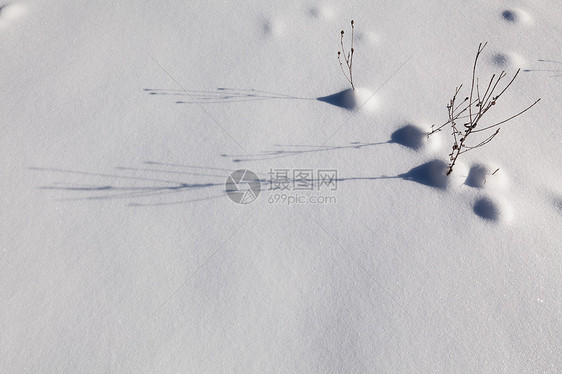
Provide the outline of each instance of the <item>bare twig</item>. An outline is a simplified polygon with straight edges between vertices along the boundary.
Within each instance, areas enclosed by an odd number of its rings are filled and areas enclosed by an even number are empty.
[[[341,30],[340,35],[341,35],[340,40],[341,50],[338,51],[337,55],[341,70],[345,77],[351,85],[353,90],[355,90],[352,71],[354,50],[354,20],[351,20],[351,28],[352,32],[351,41],[351,47],[350,51],[346,54],[343,41],[344,31],[345,30]],[[342,53],[347,67],[348,73],[345,72],[341,58]]]
[[[474,133],[482,132],[498,126],[511,120],[523,114],[539,102],[540,98],[520,112],[504,120],[485,127],[476,129],[482,118],[513,83],[521,70],[519,69],[501,91],[494,96],[495,91],[497,90],[500,82],[507,74],[503,70],[499,75],[493,74],[482,96],[479,85],[480,81],[476,74],[478,60],[487,43],[480,43],[474,61],[472,72],[471,86],[469,96],[464,99],[460,104],[456,105],[457,97],[461,91],[462,85],[457,87],[452,98],[447,106],[448,114],[448,120],[443,124],[436,128],[433,125],[428,137],[439,131],[446,126],[450,124],[453,138],[452,152],[449,154],[450,160],[448,167],[447,176],[451,173],[458,157],[462,154],[485,145],[489,143],[493,138],[499,134],[500,128],[483,140],[474,145],[465,144],[468,136]],[[467,119],[460,131],[456,121],[460,119]]]

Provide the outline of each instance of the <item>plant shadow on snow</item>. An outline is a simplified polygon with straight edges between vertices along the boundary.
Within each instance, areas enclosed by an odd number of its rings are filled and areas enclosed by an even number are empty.
[[[388,142],[399,144],[412,149],[416,150],[420,150],[423,146],[424,142],[427,138],[428,133],[423,131],[417,127],[411,124],[406,124],[406,125],[398,129],[391,134],[391,140]]]
[[[323,102],[339,107],[349,110],[352,110],[358,107],[358,99],[356,95],[354,90],[350,89],[347,89],[331,95],[322,97],[318,97],[317,100]]]
[[[562,196],[557,196],[552,198],[552,204],[555,210],[561,215],[562,215]]]
[[[344,145],[336,145],[332,146],[324,145],[316,146],[318,145],[275,145],[281,149],[273,151],[266,151],[254,154],[221,154],[222,157],[231,158],[234,163],[253,161],[258,161],[282,158],[307,154],[312,153],[324,152],[351,149],[358,149],[391,143],[390,140],[386,142],[374,142],[370,143],[354,142]]]
[[[525,69],[521,71],[528,73],[543,73],[550,74],[549,77],[562,77],[562,69],[559,68],[562,63],[562,61],[546,59],[540,59],[537,61],[541,63],[540,68],[532,69]]]
[[[226,103],[246,102],[271,100],[275,99],[282,100],[312,100],[312,99],[276,93],[267,91],[263,91],[252,89],[243,89],[219,87],[215,90],[195,90],[173,89],[159,89],[145,88],[144,91],[153,96],[171,96],[181,98],[183,97],[188,99],[175,101],[176,104],[203,104]]]
[[[113,173],[92,172],[55,168],[30,167],[31,170],[57,175],[64,173],[71,182],[59,182],[46,186],[39,186],[40,190],[62,191],[82,195],[61,200],[104,200],[127,199],[161,200],[180,193],[188,193],[198,196],[185,200],[142,202],[129,203],[129,206],[150,206],[169,205],[217,199],[227,196],[225,184],[227,178],[235,169],[221,168],[168,163],[152,161],[145,161],[142,167],[116,167]],[[411,124],[406,124],[392,133],[389,141],[379,142],[353,142],[342,145],[276,145],[282,149],[254,154],[235,155],[221,154],[222,157],[231,158],[232,163],[240,163],[305,155],[313,153],[347,150],[359,150],[386,144],[398,144],[416,151],[423,147],[427,133]],[[337,178],[336,182],[383,180],[390,179],[400,179],[443,190],[447,188],[449,179],[446,175],[447,165],[443,160],[434,159],[411,169],[404,173],[393,176],[386,175]],[[268,173],[257,173],[262,184],[268,183]],[[163,176],[175,176],[167,179]],[[148,177],[153,174],[158,177]],[[86,183],[93,180],[93,184]]]
[[[417,151],[421,149],[427,139],[427,133],[412,124],[407,124],[391,134],[391,138],[387,141],[379,142],[353,142],[343,145],[286,145],[276,144],[275,146],[282,149],[271,151],[265,151],[254,154],[221,154],[222,157],[229,158],[235,163],[268,160],[296,156],[313,153],[336,151],[351,149],[355,149],[370,148],[376,146],[387,144],[398,144]]]
[[[315,98],[300,97],[291,95],[253,89],[248,89],[219,87],[215,90],[193,90],[175,89],[145,88],[144,91],[153,96],[168,96],[187,99],[177,99],[174,104],[206,104],[229,103],[251,102],[273,100],[314,100],[323,102],[349,110],[354,110],[357,106],[357,98],[352,89],[345,90],[331,95]]]
[[[127,206],[163,206],[197,202],[227,197],[225,183],[230,173],[235,170],[188,165],[146,161],[143,167],[117,167],[115,173],[102,173],[53,168],[31,167],[30,170],[55,175],[66,175],[67,182],[56,182],[49,185],[39,186],[40,190],[56,191],[70,193],[75,196],[56,199],[63,201],[69,201],[88,200],[93,201],[116,200],[136,200]],[[405,173],[394,176],[341,177],[334,180],[338,183],[354,181],[370,181],[392,179],[401,179],[440,189],[446,189],[448,179],[445,174],[447,164],[440,160],[433,160],[416,167]],[[264,187],[271,183],[266,173],[257,174],[260,182]],[[175,175],[175,179],[160,177],[152,178],[144,176],[148,174],[163,175]],[[188,199],[177,199],[179,193],[188,193],[193,196]],[[315,184],[320,180],[310,180]],[[170,199],[171,194],[174,198]]]
[[[203,168],[194,166],[178,165],[188,170],[170,170],[170,168],[154,168],[149,165],[175,166],[171,164],[165,164],[150,162],[145,162],[146,167],[116,167],[119,172],[111,173],[102,173],[81,171],[66,169],[31,167],[32,170],[57,175],[65,175],[70,179],[79,180],[75,182],[57,182],[50,185],[37,187],[42,190],[63,191],[81,194],[81,196],[58,199],[63,201],[84,200],[98,200],[137,199],[161,198],[173,194],[188,192],[196,193],[200,191],[205,191],[219,187],[224,189],[224,175],[217,172],[229,169]],[[224,190],[217,194],[201,196],[186,200],[169,202],[157,202],[148,204],[140,203],[130,203],[129,206],[146,206],[169,205],[209,200],[224,197]],[[138,175],[140,174],[155,173],[161,175],[185,175],[209,178],[215,178],[214,182],[189,182],[166,178],[151,178]],[[90,180],[96,181],[92,183],[85,183]],[[201,169],[206,172],[194,172]],[[108,182],[100,183],[100,179]]]
[[[40,190],[63,191],[82,195],[61,200],[72,200],[161,199],[181,193],[188,193],[198,196],[185,200],[148,202],[130,203],[129,206],[148,206],[169,205],[217,199],[227,196],[225,182],[228,177],[235,169],[176,164],[152,161],[145,161],[142,167],[116,167],[113,173],[92,172],[55,168],[30,167],[31,170],[57,175],[62,174],[67,175],[67,182],[60,182],[45,186],[39,186]],[[381,142],[353,142],[342,145],[276,145],[281,149],[253,154],[233,155],[221,154],[222,157],[230,158],[232,162],[239,164],[245,162],[267,160],[325,152],[348,150],[359,150],[387,144],[398,144],[418,152],[427,140],[427,133],[414,125],[407,123],[391,134],[390,140]],[[434,159],[395,176],[386,175],[337,178],[336,182],[383,180],[390,179],[400,179],[443,190],[447,188],[449,179],[446,175],[447,165],[443,160]],[[268,183],[268,173],[257,173],[262,184]],[[167,179],[163,176],[175,176]],[[93,180],[94,184],[85,184]],[[237,165],[236,169],[244,168]]]

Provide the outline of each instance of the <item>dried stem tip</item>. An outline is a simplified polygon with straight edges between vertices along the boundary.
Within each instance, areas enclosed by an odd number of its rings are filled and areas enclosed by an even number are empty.
[[[353,80],[352,67],[354,51],[354,20],[351,20],[351,45],[350,52],[346,53],[343,40],[344,34],[344,30],[341,30],[341,34],[340,43],[341,49],[338,53],[338,60],[342,71],[345,77],[351,85],[353,90],[355,90]],[[339,56],[343,55],[344,59],[348,72],[348,73],[344,72],[343,63]]]

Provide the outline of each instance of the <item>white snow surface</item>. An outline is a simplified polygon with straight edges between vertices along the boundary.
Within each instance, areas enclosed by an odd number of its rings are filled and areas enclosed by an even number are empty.
[[[212,373],[562,373],[562,125],[562,8],[559,0],[531,1],[262,1],[51,1],[1,0],[0,5],[0,177],[0,371],[6,373],[69,372]],[[461,156],[450,177],[443,174],[452,143],[448,128],[427,140],[426,132],[447,120],[447,105],[459,83],[468,91],[477,44],[488,41],[477,67],[481,83],[504,69],[510,78],[520,66],[521,73],[487,116],[490,124],[505,119],[541,98],[534,108],[504,125],[493,142]],[[337,187],[312,191],[270,190],[269,172],[336,169]],[[260,196],[249,204],[236,204],[226,195],[225,180],[236,169],[250,169],[262,179]],[[351,18],[355,21],[353,75],[358,94],[352,93],[335,57],[343,28],[345,48],[349,48]],[[281,195],[335,197],[336,203],[274,203]],[[318,100],[341,92],[340,98]]]

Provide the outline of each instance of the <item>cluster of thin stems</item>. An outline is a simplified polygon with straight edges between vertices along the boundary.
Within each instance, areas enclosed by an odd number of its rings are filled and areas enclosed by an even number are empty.
[[[353,90],[355,90],[353,81],[352,68],[354,49],[353,38],[354,40],[354,20],[351,20],[351,47],[350,52],[345,52],[343,40],[344,34],[344,30],[341,30],[341,36],[340,40],[341,50],[339,50],[337,54],[339,63],[343,74],[351,85]],[[346,73],[343,67],[343,63],[341,59],[341,55],[343,55],[344,61],[347,67],[348,73]]]
[[[511,120],[524,113],[539,102],[540,98],[520,112],[506,119],[484,127],[478,127],[482,118],[512,84],[520,72],[519,68],[515,74],[504,88],[496,94],[495,93],[501,80],[507,76],[504,70],[497,76],[493,74],[484,91],[480,90],[479,80],[476,76],[476,69],[479,56],[487,43],[480,43],[478,49],[474,62],[472,74],[472,79],[470,93],[463,101],[457,104],[457,97],[462,87],[462,84],[456,88],[455,93],[447,106],[448,114],[448,121],[436,128],[432,125],[432,130],[427,137],[441,130],[445,126],[450,125],[452,131],[453,141],[452,150],[449,155],[450,159],[448,167],[447,176],[451,173],[458,157],[463,154],[488,143],[499,133],[500,129],[498,126]],[[468,137],[473,134],[487,131],[489,135],[484,139],[476,144],[470,146],[466,142]],[[466,120],[460,128],[457,123],[457,120]]]

